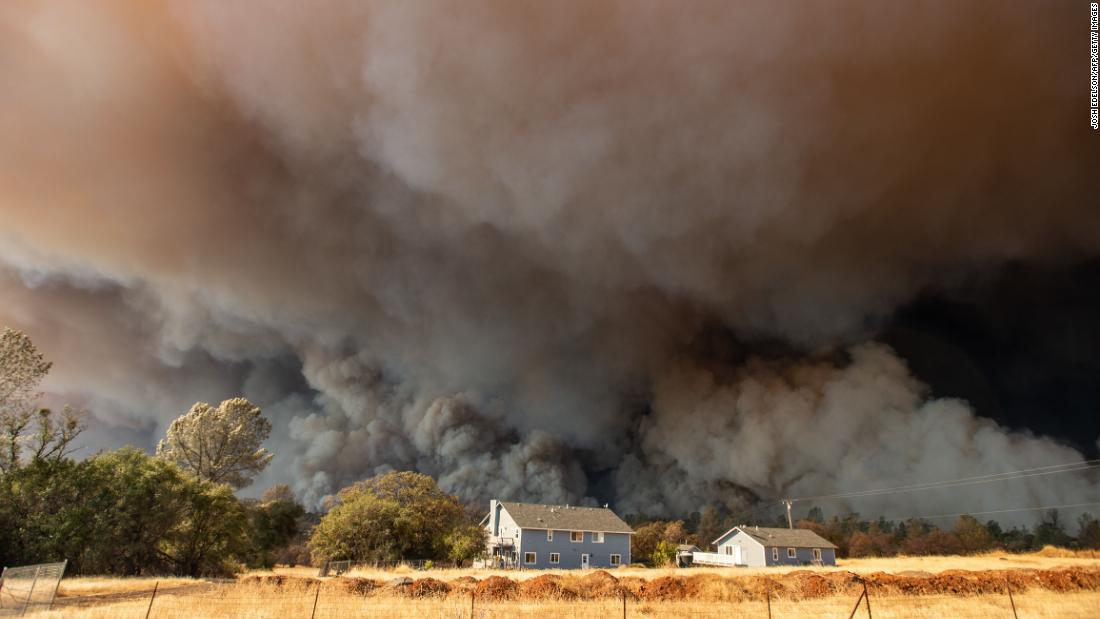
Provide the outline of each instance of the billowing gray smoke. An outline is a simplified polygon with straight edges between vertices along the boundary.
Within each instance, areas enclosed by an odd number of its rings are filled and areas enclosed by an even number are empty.
[[[26,329],[55,362],[51,396],[84,404],[95,414],[99,445],[130,439],[146,445],[191,404],[243,393],[261,405],[275,426],[276,463],[261,483],[287,479],[311,502],[379,469],[416,467],[468,499],[614,500],[622,511],[674,514],[715,502],[739,506],[758,498],[860,489],[1073,461],[1082,455],[1043,438],[1012,433],[974,415],[965,402],[934,399],[890,349],[869,341],[895,309],[915,296],[1016,261],[1059,262],[1100,251],[1100,212],[1084,197],[1097,152],[1086,143],[1084,92],[1078,48],[1065,34],[1082,23],[1079,2],[1007,7],[1004,3],[746,2],[525,1],[224,3],[212,2],[6,2],[0,11],[0,322]],[[907,514],[1077,502],[1099,494],[1082,478],[1063,475],[959,494],[891,497],[854,506],[868,513]],[[733,335],[737,354],[713,355],[714,341]],[[759,354],[759,342],[779,343],[785,354]]]

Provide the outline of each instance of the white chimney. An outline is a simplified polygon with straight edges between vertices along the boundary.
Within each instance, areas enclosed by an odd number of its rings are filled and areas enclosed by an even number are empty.
[[[498,501],[494,499],[490,501],[490,509],[489,530],[491,536],[499,536],[497,517],[498,509],[497,510]]]

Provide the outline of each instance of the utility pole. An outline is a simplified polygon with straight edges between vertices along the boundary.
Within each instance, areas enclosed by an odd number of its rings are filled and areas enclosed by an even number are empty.
[[[785,504],[787,513],[788,525],[789,529],[793,529],[793,524],[791,511],[792,509],[793,500],[789,499],[784,499],[782,502]]]

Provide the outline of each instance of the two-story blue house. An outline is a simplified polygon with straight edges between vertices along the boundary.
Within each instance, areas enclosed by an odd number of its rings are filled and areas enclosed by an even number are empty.
[[[608,508],[548,505],[508,502],[491,500],[489,513],[481,523],[488,531],[487,566],[541,569],[613,568],[630,563],[631,527]]]

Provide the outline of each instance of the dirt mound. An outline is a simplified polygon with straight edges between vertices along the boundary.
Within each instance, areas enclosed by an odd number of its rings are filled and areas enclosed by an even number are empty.
[[[577,584],[577,593],[582,597],[588,599],[593,599],[611,597],[620,597],[623,593],[625,589],[620,585],[618,580],[606,571],[602,570],[596,570],[580,579]]]
[[[1048,570],[1038,571],[1036,575],[1040,586],[1045,589],[1062,592],[1084,589],[1093,590],[1100,588],[1100,572],[1075,569],[1067,569],[1063,570]]]
[[[742,579],[744,582],[744,590],[746,599],[759,601],[770,597],[774,599],[781,597],[797,597],[797,585],[794,585],[796,579],[790,579],[791,586],[786,586],[783,581],[778,578],[768,577],[750,577]]]
[[[832,582],[820,575],[811,573],[807,573],[797,579],[796,587],[801,597],[812,598],[828,596],[835,593],[835,588]]]
[[[348,594],[366,596],[381,587],[381,583],[367,578],[349,577],[340,577],[323,583],[323,590],[333,590]]]
[[[577,597],[576,592],[565,587],[560,576],[545,574],[518,583],[518,590],[521,597],[525,599],[572,599]]]
[[[451,587],[446,583],[433,578],[425,578],[414,580],[406,589],[405,593],[411,597],[423,598],[424,597],[442,597],[447,595],[451,591]]]
[[[631,597],[638,597],[640,593],[642,586],[647,582],[644,578],[636,576],[626,576],[618,579],[618,583],[621,588],[626,591],[627,595]]]
[[[639,593],[639,597],[646,600],[655,601],[663,601],[684,600],[688,595],[688,589],[683,578],[664,576],[649,581],[643,584]]]
[[[517,586],[515,582],[510,579],[499,576],[491,576],[477,583],[475,593],[478,598],[488,600],[506,600],[515,599],[517,592]]]

